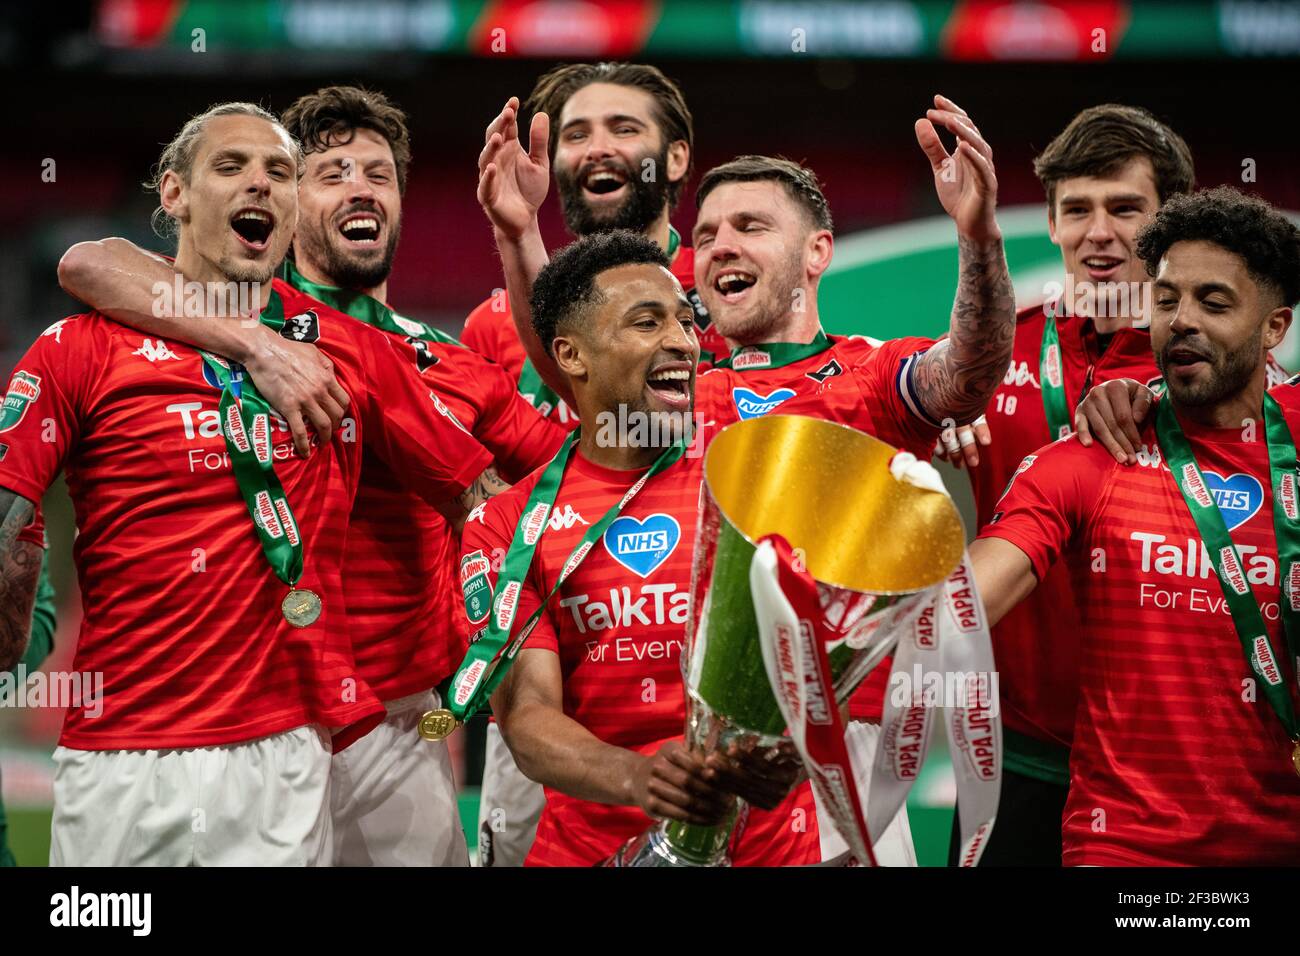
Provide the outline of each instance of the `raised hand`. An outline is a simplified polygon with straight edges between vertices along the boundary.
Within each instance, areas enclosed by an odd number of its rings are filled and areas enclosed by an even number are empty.
[[[932,166],[936,191],[943,207],[956,224],[959,236],[979,241],[1000,237],[995,215],[997,184],[991,149],[968,114],[955,103],[941,95],[935,95],[935,107],[927,110],[925,118],[917,120],[914,127],[917,140]],[[951,155],[946,149],[935,127],[936,122],[957,137],[957,147]]]
[[[549,190],[550,170],[548,149],[549,119],[545,113],[534,114],[529,131],[529,148],[525,150],[519,136],[518,119],[519,99],[511,96],[502,110],[485,131],[485,145],[479,157],[478,199],[494,226],[511,238],[517,238],[529,228]]]

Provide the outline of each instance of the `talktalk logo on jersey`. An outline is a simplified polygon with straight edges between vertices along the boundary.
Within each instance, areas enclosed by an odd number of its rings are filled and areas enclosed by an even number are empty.
[[[12,377],[8,391],[0,408],[0,432],[8,431],[16,427],[23,419],[29,406],[37,400],[41,393],[41,378],[24,370],[17,370]]]
[[[1282,683],[1281,675],[1267,638],[1265,635],[1259,635],[1253,641],[1253,662],[1258,673],[1260,673],[1270,685],[1276,686]]]
[[[559,606],[570,611],[574,625],[580,634],[619,628],[632,630],[632,634],[612,642],[613,650],[588,655],[593,662],[629,662],[648,659],[665,659],[682,650],[680,640],[643,642],[637,629],[668,624],[685,625],[689,608],[690,594],[673,583],[643,584],[636,592],[629,586],[609,588],[599,597],[586,593],[563,598]]]
[[[1209,507],[1213,501],[1194,463],[1188,462],[1182,468],[1182,487],[1187,495],[1190,496],[1200,507]]]
[[[785,401],[795,396],[796,392],[789,388],[780,388],[775,390],[767,395],[762,395],[750,389],[742,387],[732,389],[733,400],[741,419],[745,420],[760,417],[770,412]]]
[[[672,553],[680,540],[680,527],[676,519],[666,513],[657,513],[641,519],[625,515],[614,520],[604,533],[603,539],[606,550],[616,561],[643,579],[647,577],[663,564]]]
[[[1264,494],[1262,483],[1253,476],[1245,473],[1235,473],[1226,478],[1212,471],[1206,471],[1203,476],[1205,484],[1230,531],[1243,524],[1256,514],[1262,505]]]
[[[1282,475],[1279,483],[1278,498],[1283,508],[1285,516],[1290,520],[1296,520],[1300,515],[1300,508],[1297,504],[1296,493],[1296,479],[1293,473],[1287,472]]]
[[[1219,553],[1219,562],[1220,572],[1224,580],[1236,594],[1243,595],[1249,592],[1249,587],[1236,554],[1235,548],[1230,545],[1221,549]]]
[[[762,349],[746,348],[736,353],[733,358],[731,364],[734,370],[743,370],[770,367],[772,360],[770,355]]]
[[[537,542],[546,526],[547,519],[551,506],[545,502],[537,502],[525,518],[523,524],[523,541],[525,545],[532,546]]]

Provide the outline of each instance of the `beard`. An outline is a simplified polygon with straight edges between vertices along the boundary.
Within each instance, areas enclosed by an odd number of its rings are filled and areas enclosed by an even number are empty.
[[[301,258],[310,259],[332,284],[343,289],[359,290],[373,288],[384,282],[390,275],[397,245],[400,238],[401,222],[400,217],[388,224],[388,235],[381,254],[361,253],[341,246],[342,239],[331,225],[325,225],[319,229],[306,227],[301,222],[295,239],[301,244]],[[378,212],[372,208],[348,209],[345,215],[360,211]]]
[[[769,293],[755,303],[750,311],[743,315],[731,313],[725,306],[713,307],[706,298],[705,304],[709,309],[714,325],[722,335],[742,346],[763,341],[779,330],[794,305],[795,291],[801,287],[802,263],[796,257],[788,257],[783,260],[781,271],[772,274],[769,283]]]
[[[622,203],[611,209],[596,210],[587,202],[577,174],[573,170],[556,168],[556,178],[563,215],[569,232],[578,237],[619,229],[627,229],[640,233],[646,232],[668,205],[668,184],[666,180],[667,146],[657,155],[646,153],[636,163],[637,169],[630,168],[619,159],[612,158],[600,166],[617,170],[625,175],[628,192]],[[645,159],[652,160],[655,174],[650,181],[644,180],[638,170],[645,169]]]
[[[1164,376],[1170,395],[1178,405],[1191,408],[1216,405],[1244,390],[1257,370],[1262,357],[1262,322],[1251,338],[1240,347],[1232,351],[1225,351],[1207,342],[1197,341],[1195,349],[1206,356],[1211,366],[1211,374],[1203,380],[1191,383],[1184,383],[1167,374],[1168,354],[1173,348],[1187,344],[1187,339],[1171,338],[1156,356],[1157,367]]]

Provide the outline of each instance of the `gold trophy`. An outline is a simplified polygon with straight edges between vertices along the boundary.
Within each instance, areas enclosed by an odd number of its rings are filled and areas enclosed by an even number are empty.
[[[770,748],[782,742],[786,729],[762,656],[749,572],[759,540],[771,534],[783,535],[818,586],[821,611],[834,639],[826,642],[836,700],[842,705],[892,645],[892,636],[919,613],[928,589],[946,579],[962,559],[965,532],[949,496],[896,479],[889,466],[898,450],[860,431],[821,420],[789,415],[770,415],[733,424],[716,437],[706,453],[692,579],[692,599],[682,671],[687,692],[686,743],[698,753],[725,752],[733,741],[747,747]],[[628,842],[605,864],[612,866],[727,866],[739,806],[723,824],[711,827],[663,821]]]

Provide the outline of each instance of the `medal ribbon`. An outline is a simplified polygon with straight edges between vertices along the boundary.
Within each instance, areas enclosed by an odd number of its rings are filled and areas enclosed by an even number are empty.
[[[510,636],[522,589],[541,538],[548,524],[568,460],[577,444],[579,432],[575,430],[568,441],[546,467],[529,497],[497,580],[486,627],[480,637],[471,644],[465,657],[452,680],[447,708],[458,721],[462,722],[482,708],[507,674],[524,642],[554,595],[580,565],[605,531],[650,479],[662,472],[681,458],[688,447],[682,440],[664,450],[650,467],[583,537],[566,561],[552,588],[519,630],[512,642]]]
[[[1040,352],[1039,382],[1051,440],[1056,440],[1070,434],[1072,427],[1064,382],[1063,356],[1060,346],[1054,306],[1044,305],[1046,317]]]
[[[302,577],[304,551],[298,524],[273,465],[271,433],[273,411],[250,378],[236,373],[231,366],[207,353],[200,352],[204,361],[222,387],[219,414],[223,434],[237,484],[251,517],[265,557],[278,578],[292,588]],[[261,322],[278,331],[284,324],[283,304],[278,294],[273,292],[260,317]]]
[[[1196,462],[1191,446],[1178,422],[1171,401],[1157,402],[1156,433],[1159,445],[1218,573],[1219,583],[1250,668],[1262,684],[1264,695],[1292,740],[1300,741],[1300,728],[1284,675],[1283,664],[1271,640],[1242,562],[1219,509]],[[1264,420],[1269,453],[1275,532],[1279,565],[1283,630],[1293,662],[1300,653],[1300,497],[1295,444],[1283,414],[1275,399],[1264,393]]]
[[[291,261],[285,260],[282,277],[298,290],[337,310],[377,328],[400,336],[455,345],[464,347],[457,339],[426,324],[396,314],[391,308],[365,293],[314,283],[298,272]]]
[[[832,345],[824,332],[819,329],[812,342],[804,344],[796,343],[769,343],[745,346],[736,349],[728,356],[715,363],[716,368],[733,368],[735,360],[740,356],[758,353],[766,353],[770,358],[770,362],[758,367],[765,368],[779,368],[825,351]]]

